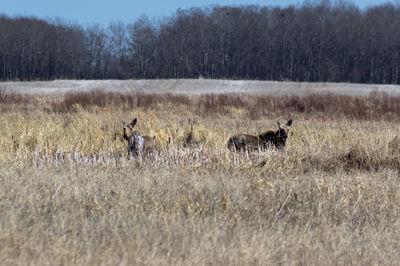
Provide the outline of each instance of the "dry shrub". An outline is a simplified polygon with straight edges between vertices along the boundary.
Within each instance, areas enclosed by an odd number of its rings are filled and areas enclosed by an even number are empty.
[[[64,96],[61,101],[55,101],[51,103],[52,111],[57,112],[67,112],[76,111],[77,104],[78,105],[83,108],[87,109],[94,106],[99,107],[104,107],[109,105],[113,105],[123,108],[127,106],[133,106],[134,97],[131,95],[124,95],[120,93],[109,93],[102,91],[92,91],[90,92],[74,93],[70,93]]]
[[[30,99],[29,100],[29,96],[17,93],[8,92],[6,88],[0,86],[0,107],[2,111],[9,111],[16,108],[14,107],[17,106],[21,109],[25,109],[29,108],[28,104],[34,104],[35,102],[34,100]]]
[[[400,155],[400,138],[397,136],[396,136],[389,142],[388,147],[388,148],[393,155]]]
[[[390,148],[384,152],[375,149],[361,144],[356,145],[352,145],[348,153],[343,156],[339,158],[344,164],[345,169],[351,170],[358,169],[368,171],[377,171],[380,169],[392,169],[396,170],[400,172],[400,158],[397,154],[395,155]]]
[[[343,159],[349,169],[360,169],[373,170],[377,165],[377,161],[374,155],[369,152],[365,147],[358,145],[353,145],[355,146],[351,147],[349,152],[345,155]]]
[[[244,110],[243,119],[258,120],[263,118],[286,117],[292,117],[296,115],[309,115],[323,119],[347,119],[373,121],[379,120],[394,121],[399,121],[400,113],[400,97],[391,97],[383,93],[374,93],[366,97],[360,96],[327,95],[291,96],[278,97],[272,96],[258,96],[226,95],[214,94],[195,96],[164,94],[147,94],[139,93],[135,94],[109,93],[102,91],[93,91],[80,93],[71,93],[60,98],[47,99],[41,108],[47,108],[49,112],[76,112],[78,107],[87,110],[94,107],[100,108],[111,107],[126,110],[137,108],[152,109],[157,108],[183,108],[196,110],[197,115],[204,117],[215,115],[223,117],[234,115],[233,110]],[[28,97],[21,94],[9,94],[3,89],[0,93],[0,103],[4,109],[6,104],[12,103],[22,105],[30,104],[35,105],[35,96]]]

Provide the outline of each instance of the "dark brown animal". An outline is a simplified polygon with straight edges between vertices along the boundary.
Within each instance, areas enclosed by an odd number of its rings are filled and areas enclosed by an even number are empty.
[[[263,133],[257,136],[245,134],[238,134],[233,136],[229,139],[227,144],[229,149],[234,149],[238,151],[243,150],[247,150],[266,149],[270,146],[274,146],[277,148],[282,148],[286,145],[286,141],[288,137],[289,128],[292,124],[292,119],[289,119],[287,123],[283,125],[277,120],[278,127],[277,131],[270,130]]]
[[[137,122],[137,118],[134,118],[130,124],[125,124],[127,123],[123,122],[123,136],[128,142],[128,155],[135,157],[136,156],[140,154],[141,155],[150,152],[155,149],[155,136],[153,137],[145,135],[144,136],[138,131],[133,131],[133,129]]]

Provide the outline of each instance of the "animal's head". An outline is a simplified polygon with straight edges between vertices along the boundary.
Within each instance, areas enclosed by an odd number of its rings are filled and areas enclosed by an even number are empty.
[[[290,118],[286,124],[281,124],[280,121],[277,121],[278,126],[278,130],[275,133],[275,137],[274,144],[278,147],[284,147],[286,143],[286,141],[288,137],[289,128],[291,127],[292,123],[293,120],[291,119]]]
[[[133,129],[137,122],[137,118],[134,118],[130,124],[125,124],[127,123],[123,122],[123,135],[124,139],[128,140],[131,136],[133,131]]]

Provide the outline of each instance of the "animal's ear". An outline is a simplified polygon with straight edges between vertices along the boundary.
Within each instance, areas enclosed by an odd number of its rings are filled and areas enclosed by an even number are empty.
[[[281,128],[281,124],[279,120],[277,122],[278,127]]]
[[[122,121],[122,125],[125,129],[126,126],[126,122],[124,121]]]
[[[293,121],[293,119],[289,119],[287,123],[286,124],[287,126],[291,126]]]
[[[134,118],[131,123],[132,127],[134,127],[135,126],[137,122],[137,118]]]
[[[156,136],[153,136],[153,140],[157,139],[156,138]]]

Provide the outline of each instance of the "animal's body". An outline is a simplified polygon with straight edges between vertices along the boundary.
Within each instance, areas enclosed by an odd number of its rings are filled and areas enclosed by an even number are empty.
[[[277,148],[282,148],[286,145],[286,141],[288,137],[289,128],[292,124],[292,118],[284,125],[277,121],[278,127],[277,131],[270,130],[262,133],[257,136],[245,134],[238,134],[233,136],[229,139],[227,144],[229,149],[234,149],[238,151],[245,150],[267,149],[269,145],[270,146],[274,146]]]
[[[258,136],[251,135],[245,134],[239,134],[232,136],[228,141],[228,148],[230,149],[241,150],[250,149],[254,150],[259,148],[260,147],[264,144],[263,140]]]

